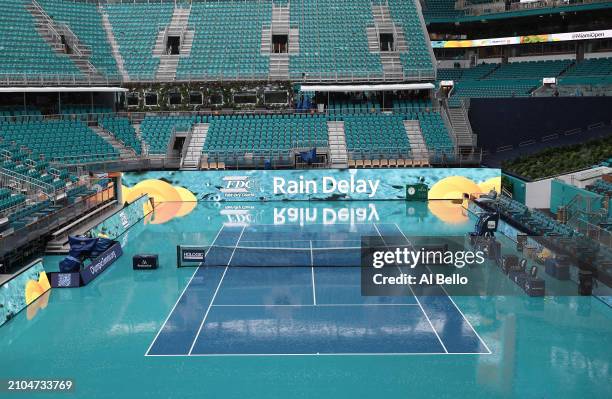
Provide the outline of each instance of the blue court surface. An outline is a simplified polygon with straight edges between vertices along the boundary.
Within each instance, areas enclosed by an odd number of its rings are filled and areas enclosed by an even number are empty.
[[[441,291],[439,296],[430,296],[420,299],[414,295],[393,297],[361,297],[359,261],[360,257],[359,240],[363,235],[401,235],[401,231],[396,224],[373,224],[288,226],[258,225],[222,227],[208,251],[205,264],[211,263],[218,266],[199,266],[147,352],[148,356],[262,355],[383,354],[490,354],[489,350],[452,300]],[[432,320],[446,320],[444,324],[433,324]],[[271,267],[271,263],[290,267]],[[330,267],[339,264],[350,267]],[[248,267],[259,263],[261,267]]]
[[[607,305],[593,297],[527,297],[521,290],[502,296],[445,294],[444,290],[425,296],[415,287],[417,295],[362,297],[357,252],[362,236],[424,236],[463,235],[473,230],[476,218],[456,204],[394,201],[362,202],[194,203],[188,211],[172,203],[158,203],[155,212],[120,237],[125,254],[95,281],[80,289],[54,289],[0,328],[0,373],[2,378],[72,378],[76,389],[60,397],[93,399],[278,398],[441,398],[468,397],[472,399],[608,398],[612,369],[612,313]],[[177,244],[209,247],[204,266],[177,267]],[[473,270],[473,275],[492,285],[516,286],[496,267],[486,265]],[[132,256],[149,253],[159,254],[158,270],[133,271]],[[53,393],[8,395],[0,391],[0,397],[61,398]],[[44,262],[51,272],[59,257],[48,256]],[[511,251],[515,243],[501,239],[505,251]]]

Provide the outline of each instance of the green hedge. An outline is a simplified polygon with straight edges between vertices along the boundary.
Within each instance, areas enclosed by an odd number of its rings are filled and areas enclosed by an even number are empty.
[[[582,144],[547,149],[535,154],[518,158],[514,160],[503,162],[502,165],[503,170],[515,175],[518,175],[531,180],[539,179],[544,177],[555,176],[596,165],[612,156],[612,134],[602,139],[592,140]]]

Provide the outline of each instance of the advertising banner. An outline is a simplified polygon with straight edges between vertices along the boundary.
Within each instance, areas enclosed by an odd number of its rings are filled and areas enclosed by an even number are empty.
[[[38,260],[31,266],[1,285],[0,286],[0,325],[4,324],[22,310],[36,301],[51,288],[48,278],[43,266],[42,260]],[[36,302],[40,308],[46,307],[46,299],[43,303]],[[30,313],[34,314],[37,312],[28,310],[28,318],[30,318]]]
[[[149,198],[146,196],[140,196],[139,198],[105,220],[90,230],[92,237],[102,237],[112,239],[114,240],[121,235],[145,216],[145,204],[149,203]]]
[[[485,193],[492,189],[500,191],[501,177],[501,169],[477,168],[412,168],[410,169],[349,169],[275,170],[201,171],[156,171],[141,173],[124,173],[123,181],[124,198],[145,194],[153,197],[155,202],[208,201],[219,202],[254,201],[363,200],[407,200],[407,186],[421,185],[420,194],[424,195],[426,185],[427,199],[462,199],[463,193]]]
[[[465,40],[431,41],[432,48],[465,48],[509,45],[526,44],[556,42],[584,40],[603,39],[612,38],[612,29],[607,30],[587,31],[577,32],[557,33],[508,37]]]

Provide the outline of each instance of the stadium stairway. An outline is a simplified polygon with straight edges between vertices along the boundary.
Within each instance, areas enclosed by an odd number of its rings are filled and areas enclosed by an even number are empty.
[[[121,159],[134,158],[136,154],[133,149],[131,149],[122,144],[112,133],[99,126],[89,126],[93,131],[110,145],[118,152]]]
[[[93,82],[97,81],[102,82],[106,80],[97,70],[90,60],[92,52],[90,47],[83,44],[79,39],[66,24],[61,24],[52,19],[36,0],[32,0],[26,7],[35,19],[37,31],[56,53],[61,54],[67,54],[70,58],[83,74],[86,77]],[[65,52],[65,46],[64,42],[69,46],[71,51],[68,53]]]
[[[98,5],[98,10],[101,15],[102,19],[102,26],[105,31],[107,39],[110,45],[112,55],[116,62],[117,68],[122,77],[123,82],[129,82],[130,78],[125,67],[125,62],[121,53],[116,39],[107,13],[102,5]]]
[[[296,53],[299,51],[296,47],[298,38],[297,28],[291,35],[290,22],[290,3],[284,5],[273,4],[272,11],[272,20],[269,28],[265,27],[262,32],[262,54],[269,54],[270,59],[269,66],[269,80],[289,80],[289,71],[290,53]],[[288,53],[272,53],[272,35],[276,34],[284,34],[288,35]],[[294,40],[296,43],[292,43]]]
[[[408,49],[402,28],[394,23],[390,13],[389,8],[386,4],[378,4],[372,3],[372,12],[375,25],[375,29],[368,29],[368,42],[370,49],[375,42],[376,48],[380,55],[384,75],[387,80],[403,80],[404,74],[402,62],[400,57],[400,53],[406,53]],[[380,40],[377,36],[382,33],[386,33],[393,34],[395,41],[395,51],[382,51],[380,48]]]
[[[155,77],[157,81],[175,81],[177,69],[181,57],[189,57],[190,55],[194,37],[194,30],[189,29],[189,20],[191,12],[191,7],[175,7],[173,13],[170,23],[167,27],[159,31],[153,51],[153,56],[161,58]],[[169,36],[173,36],[180,37],[180,43],[179,54],[166,54],[167,41]]]
[[[413,155],[413,159],[422,165],[428,164],[429,157],[428,152],[427,146],[424,139],[420,124],[418,120],[404,120],[403,124],[406,131],[406,134],[410,143],[410,148]]]
[[[200,166],[200,162],[203,154],[203,149],[210,125],[207,123],[198,123],[193,125],[191,133],[188,137],[190,142],[186,143],[187,147],[186,153],[182,160],[181,165],[181,170],[198,170]]]
[[[331,167],[343,169],[348,168],[348,157],[345,132],[344,127],[344,122],[340,121],[327,121],[328,131],[328,138],[330,153],[330,159]]]
[[[458,147],[466,147],[471,148],[475,145],[474,140],[474,135],[468,117],[467,113],[464,107],[460,106],[461,107],[449,107],[447,115],[454,134],[457,140],[456,141]]]

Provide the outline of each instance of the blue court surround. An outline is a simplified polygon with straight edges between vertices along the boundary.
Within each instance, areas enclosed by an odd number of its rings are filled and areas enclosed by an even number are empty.
[[[387,297],[361,297],[360,267],[333,267],[328,265],[344,261],[353,266],[360,256],[359,243],[362,235],[398,236],[403,234],[396,224],[311,225],[303,226],[289,225],[266,225],[222,226],[205,258],[217,266],[201,265],[196,270],[148,349],[146,356],[336,355],[491,354],[489,349],[442,287],[437,287],[439,294],[420,297],[414,295]],[[291,242],[305,250],[292,251],[290,264],[310,263],[313,267],[286,267],[268,254],[253,254],[252,246],[275,245],[282,241]],[[350,248],[350,252],[318,251],[324,248]],[[249,267],[262,261],[262,267]]]

